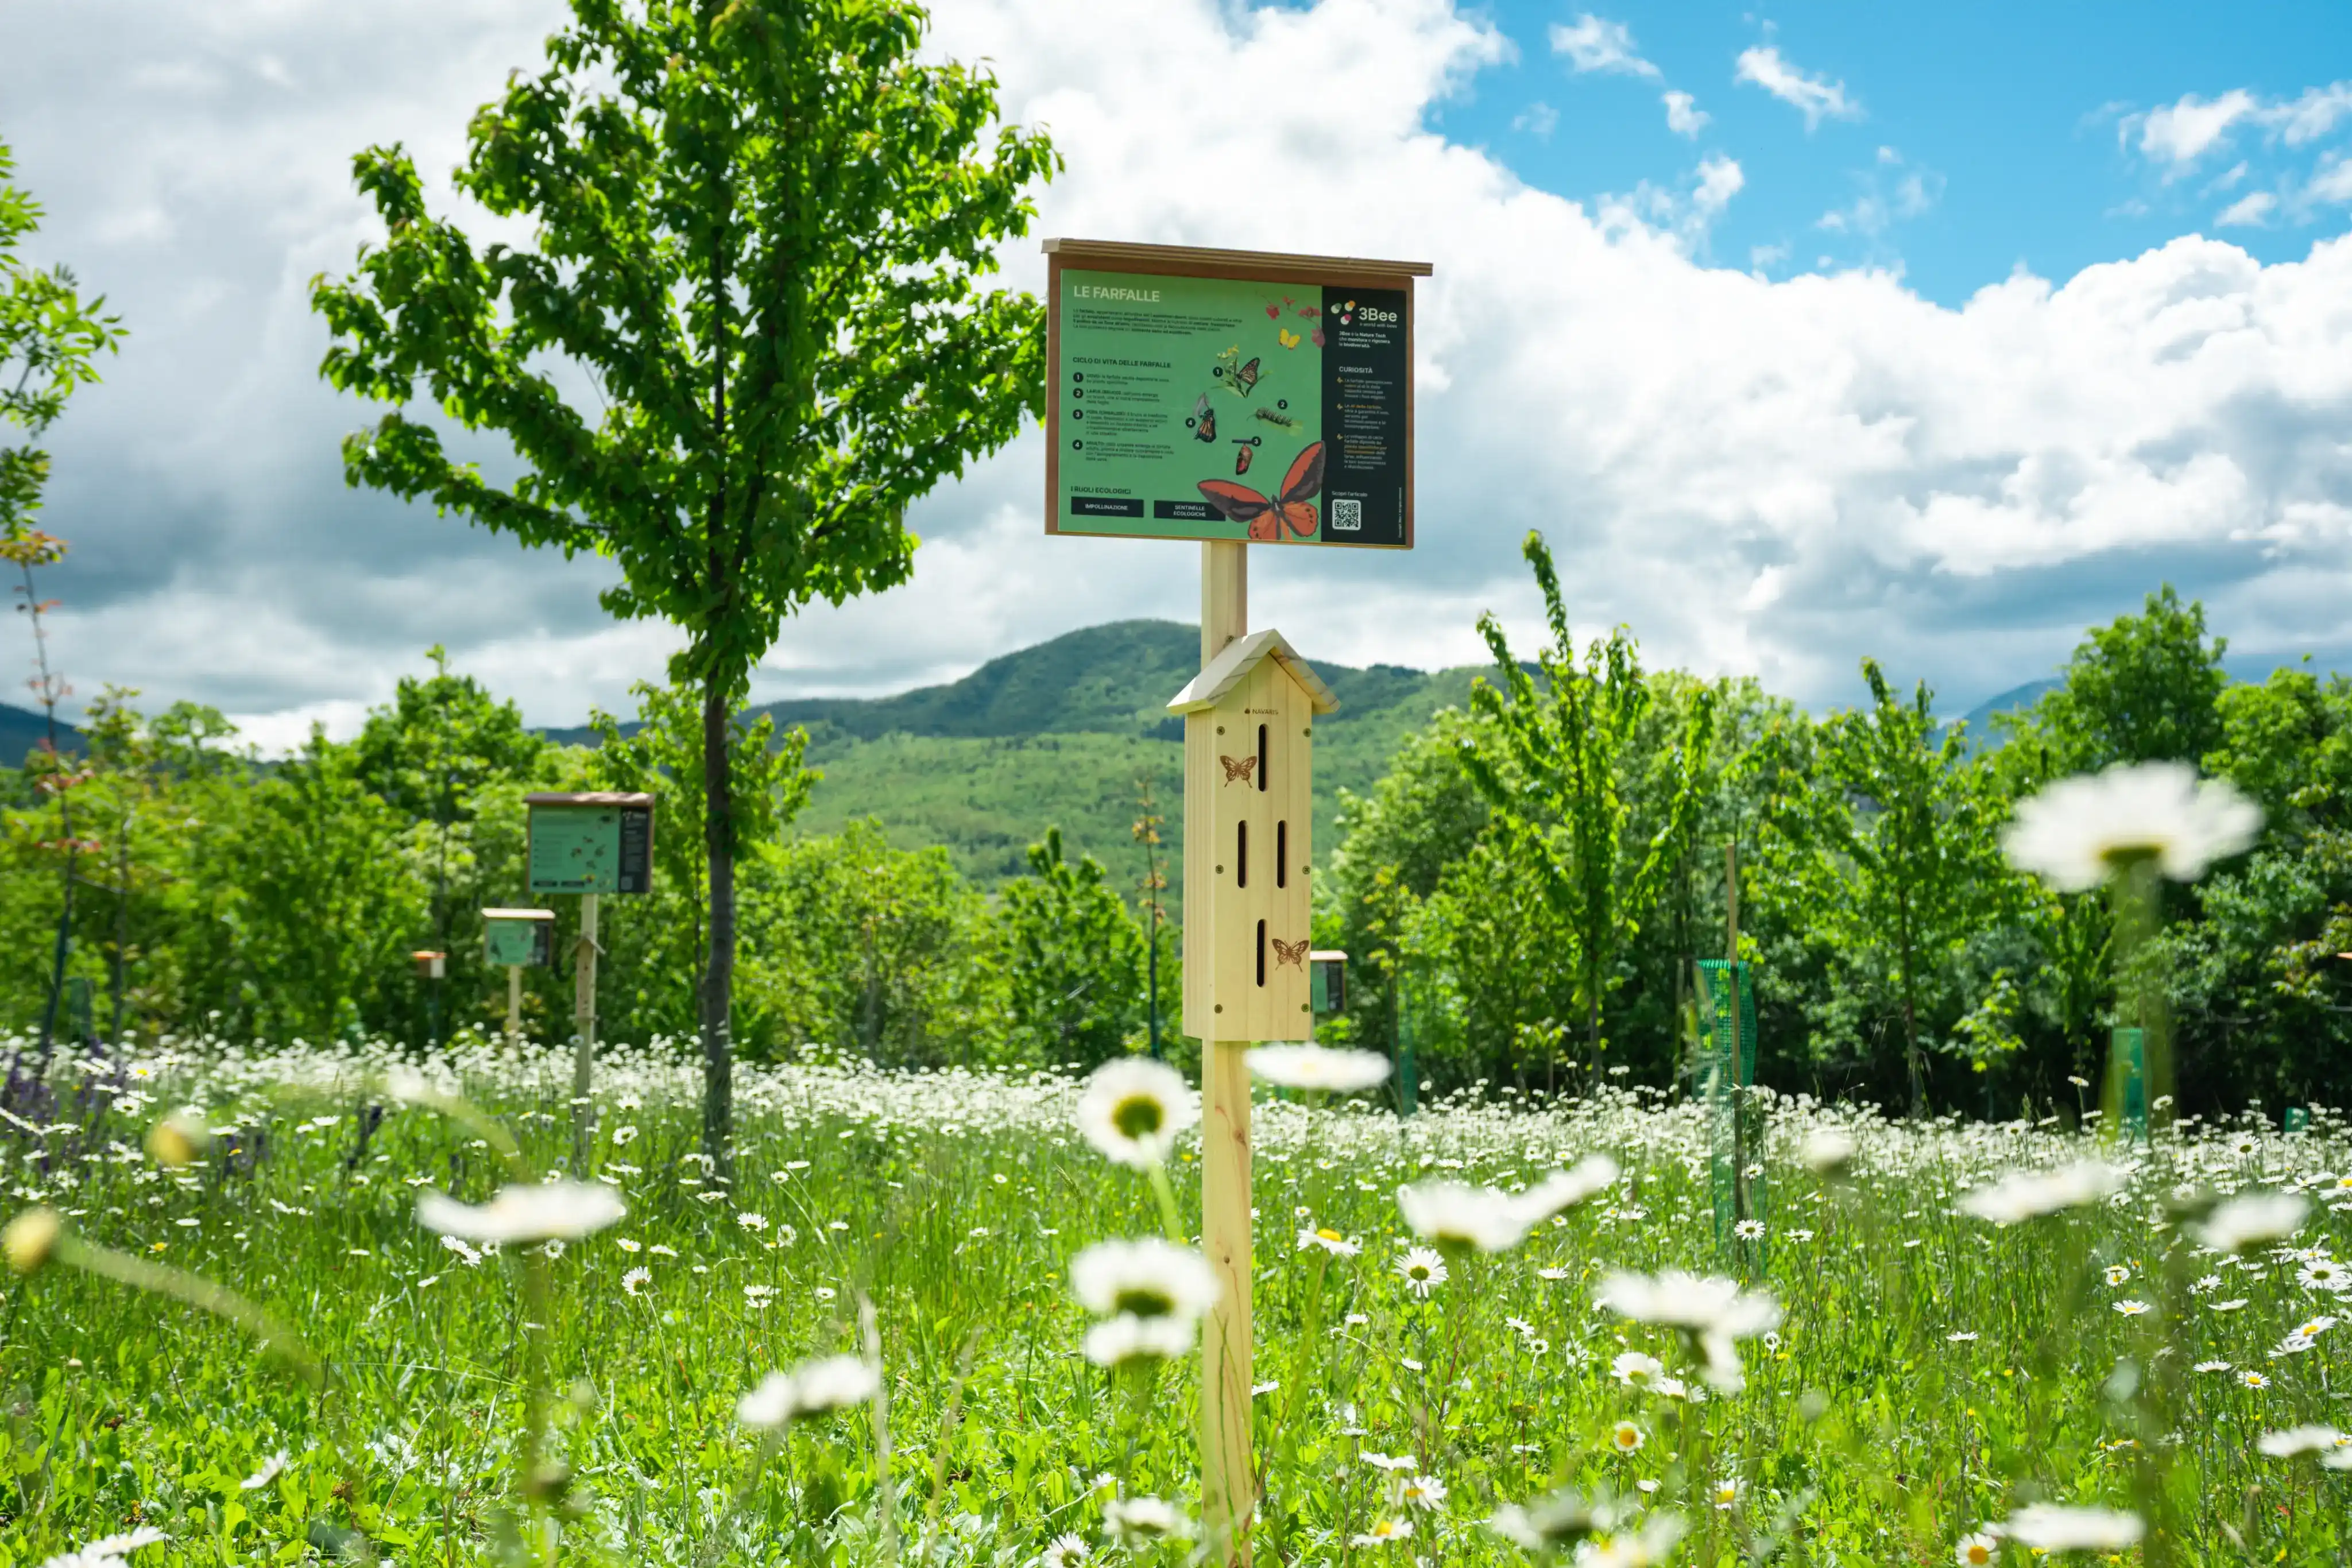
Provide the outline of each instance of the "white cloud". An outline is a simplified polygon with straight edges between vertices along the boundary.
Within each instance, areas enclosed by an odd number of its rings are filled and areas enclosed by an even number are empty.
[[[2202,598],[2236,650],[2352,661],[2352,468],[2339,411],[2352,403],[2352,237],[2321,240],[2305,260],[2265,266],[2220,240],[2189,237],[2053,282],[2019,273],[1952,308],[1921,298],[1884,267],[1771,279],[1705,261],[1705,220],[1741,188],[1738,164],[1708,158],[1666,190],[1591,206],[1527,186],[1494,158],[1433,131],[1432,111],[1508,50],[1492,26],[1440,0],[1346,0],[1242,11],[1220,0],[1155,0],[1103,26],[1103,0],[969,0],[938,13],[933,51],[994,62],[1008,118],[1050,126],[1069,169],[1039,196],[1038,233],[1430,259],[1418,327],[1419,548],[1413,554],[1262,549],[1253,561],[1252,612],[1316,656],[1345,662],[1479,662],[1475,614],[1493,607],[1524,646],[1539,640],[1540,610],[1516,548],[1529,527],[1551,535],[1580,630],[1630,622],[1652,663],[1751,673],[1806,703],[1848,700],[1864,652],[1963,702],[2047,671],[2080,636],[2167,576]],[[368,141],[407,138],[428,171],[447,168],[467,109],[537,53],[552,5],[482,15],[452,0],[412,48],[413,12],[359,29],[354,8],[181,7],[152,0],[153,57],[184,71],[134,86],[121,12],[51,11],[43,46],[0,59],[0,92],[23,111],[26,175],[52,206],[43,247],[112,294],[141,336],[58,428],[55,527],[78,543],[60,650],[85,690],[110,678],[298,725],[379,698],[434,640],[520,698],[534,722],[568,723],[659,672],[677,634],[659,625],[611,626],[593,604],[609,568],[554,559],[340,486],[333,437],[369,415],[314,379],[323,342],[302,301],[312,271],[345,267],[369,225],[345,183],[345,157]],[[1194,615],[1193,553],[1177,545],[1045,538],[1034,433],[919,507],[917,577],[907,588],[796,618],[755,680],[755,695],[870,691],[951,675],[1013,647],[1116,617]],[[266,51],[283,62],[301,102],[288,108],[234,62]],[[1195,116],[1184,108],[1270,80],[1247,116]],[[1034,288],[1045,273],[1034,239],[1006,251],[1008,280]],[[171,239],[99,235],[152,204]],[[236,49],[190,41],[221,15],[243,18]],[[1874,167],[1894,213],[1910,165]],[[1234,166],[1282,202],[1236,202]],[[72,132],[86,119],[119,128],[103,144]]]
[[[1660,74],[1657,67],[1639,55],[1628,26],[1583,12],[1573,24],[1553,24],[1549,34],[1552,52],[1568,57],[1572,70],[1578,73],[1610,72],[1655,78]]]
[[[1552,106],[1540,100],[1531,104],[1512,120],[1512,129],[1533,136],[1539,140],[1549,139],[1558,123],[1558,112]]]
[[[1662,95],[1668,128],[1673,133],[1695,139],[1711,120],[1711,115],[1696,108],[1695,98],[1688,92],[1670,90]]]
[[[2242,226],[2262,226],[2277,203],[2276,194],[2264,191],[2254,191],[2225,207],[2214,219],[2217,227]]]
[[[1895,223],[1926,214],[1940,198],[1947,183],[1941,173],[1908,165],[1895,147],[1879,146],[1873,168],[1855,176],[1862,189],[1852,204],[1824,213],[1816,225],[1828,232],[1855,234],[1873,240],[1884,235]]]
[[[1693,209],[1704,218],[1710,219],[1723,211],[1735,194],[1745,186],[1745,178],[1739,163],[1717,153],[1704,160],[1697,170],[1697,183],[1692,197]]]
[[[1776,45],[1748,47],[1738,57],[1734,81],[1750,83],[1798,109],[1804,116],[1809,132],[1824,118],[1861,118],[1862,109],[1847,93],[1843,83],[1803,72],[1781,56]]]
[[[2325,161],[2300,194],[2305,203],[2331,204],[2352,203],[2352,155],[2338,153]]]
[[[2285,144],[2297,147],[2329,134],[2338,122],[2352,117],[2352,79],[2306,89],[2298,99],[2273,103],[2265,112],[2265,122],[2276,128]]]
[[[2209,99],[2190,91],[2173,102],[2143,112],[2122,115],[2117,125],[2126,145],[2136,141],[2139,152],[2166,169],[2168,179],[2178,177],[2242,126],[2256,127],[2265,138],[2297,149],[2332,134],[2338,123],[2352,119],[2352,79],[2308,89],[2294,99],[2268,99],[2246,88],[2231,89]]]
[[[2233,126],[2257,113],[2259,100],[2248,90],[2236,88],[2208,100],[2192,92],[2171,104],[2125,120],[2126,134],[2137,129],[2138,149],[2143,154],[2178,168],[2189,164],[2223,139]]]

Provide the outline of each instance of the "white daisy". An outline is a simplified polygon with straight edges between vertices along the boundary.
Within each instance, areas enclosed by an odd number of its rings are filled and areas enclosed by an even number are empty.
[[[624,1218],[627,1207],[618,1194],[602,1184],[564,1181],[505,1186],[488,1203],[478,1207],[465,1205],[434,1189],[419,1191],[416,1208],[417,1220],[428,1229],[479,1241],[528,1242],[583,1238]]]
[[[1631,1387],[1651,1387],[1664,1372],[1663,1364],[1656,1358],[1641,1352],[1629,1350],[1616,1356],[1611,1365],[1611,1371],[1620,1383]]]
[[[2139,1542],[2145,1531],[2144,1522],[2137,1514],[2101,1509],[2038,1504],[2023,1508],[2011,1517],[2002,1527],[2002,1533],[2030,1549],[2043,1552],[2088,1551],[2121,1552]]]
[[[1076,1105],[1076,1115],[1080,1132],[1097,1151],[1115,1163],[1140,1169],[1165,1163],[1180,1134],[1199,1121],[1198,1101],[1180,1073],[1163,1063],[1141,1057],[1124,1057],[1106,1063],[1090,1076]]]
[[[2264,1433],[2257,1441],[2258,1451],[2270,1458],[2291,1458],[2308,1453],[2326,1453],[2344,1447],[2350,1439],[2335,1427],[2320,1425],[2303,1425],[2283,1430]]]
[[[1360,1244],[1345,1239],[1337,1232],[1327,1228],[1302,1228],[1297,1235],[1297,1249],[1319,1249],[1328,1254],[1338,1257],[1354,1257],[1361,1251]]]
[[[1152,1237],[1139,1239],[1104,1241],[1088,1247],[1073,1260],[1070,1270],[1073,1291],[1088,1311],[1100,1316],[1174,1317],[1189,1325],[1214,1306],[1220,1290],[1214,1271],[1200,1253]]]
[[[1349,1093],[1375,1088],[1388,1078],[1391,1069],[1387,1057],[1371,1051],[1325,1048],[1311,1043],[1263,1045],[1246,1051],[1245,1062],[1252,1074],[1270,1083],[1293,1090]]]
[[[2307,1199],[2299,1195],[2273,1192],[2234,1197],[2218,1205],[2206,1219],[2190,1228],[2199,1240],[2217,1252],[2239,1253],[2252,1247],[2284,1239],[2301,1228],[2311,1209]]]
[[[1087,1360],[1097,1366],[1117,1368],[1181,1357],[1192,1350],[1197,1331],[1198,1318],[1174,1315],[1143,1316],[1121,1312],[1090,1326],[1081,1346]]]
[[[1955,1547],[1955,1562],[1961,1568],[1987,1568],[1997,1560],[1998,1552],[1998,1538],[1986,1531],[1979,1531],[1961,1538]]]
[[[1588,1155],[1568,1171],[1554,1171],[1517,1198],[1520,1217],[1527,1229],[1553,1218],[1608,1189],[1618,1180],[1621,1171],[1617,1162],[1606,1155],[1595,1154]]]
[[[795,1419],[839,1411],[871,1400],[880,1389],[879,1369],[858,1356],[836,1355],[805,1362],[789,1373],[772,1372],[738,1401],[738,1419],[744,1427],[756,1430],[773,1430]]]
[[[1444,1249],[1478,1250],[1492,1253],[1507,1250],[1523,1239],[1530,1225],[1525,1210],[1513,1196],[1496,1189],[1445,1179],[1399,1187],[1397,1197],[1403,1218],[1416,1235]]]
[[[1426,1299],[1433,1288],[1445,1282],[1449,1276],[1445,1263],[1438,1253],[1427,1248],[1415,1248],[1407,1251],[1398,1261],[1397,1268],[1406,1285],[1416,1296]]]
[[[2009,1173],[1992,1184],[1965,1193],[1957,1204],[1958,1211],[2004,1227],[2096,1201],[2120,1190],[2122,1173],[2096,1161],[2085,1161],[2051,1171]]]
[[[2253,842],[2263,822],[2262,810],[2225,780],[2200,780],[2194,768],[2178,761],[2116,765],[2100,773],[2062,779],[2019,804],[2014,821],[2003,836],[2010,862],[2065,891],[2087,891],[2132,863],[2151,860],[2172,881],[2195,881],[2213,862],[2241,852]]]
[[[1149,1496],[1110,1500],[1104,1508],[1104,1534],[1130,1548],[1190,1536],[1190,1522],[1177,1508],[1162,1500]]]

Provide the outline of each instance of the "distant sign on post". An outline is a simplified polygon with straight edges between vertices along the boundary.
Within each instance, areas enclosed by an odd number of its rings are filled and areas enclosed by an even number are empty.
[[[542,792],[526,796],[529,816],[528,889],[533,893],[598,894],[643,894],[650,887],[653,797],[648,794],[613,792],[559,793]]]
[[[518,908],[484,908],[485,958],[492,967],[545,967],[551,963],[554,916],[552,911]]]
[[[1412,278],[1431,274],[1429,264],[1049,239],[1047,532],[1051,533],[1402,549],[1412,547]]]

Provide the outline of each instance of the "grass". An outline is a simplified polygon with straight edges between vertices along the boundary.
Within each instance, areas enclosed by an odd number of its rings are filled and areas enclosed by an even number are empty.
[[[1091,1240],[1160,1230],[1149,1185],[1104,1163],[1074,1132],[1067,1082],[790,1067],[740,1075],[740,1157],[730,1186],[694,1158],[693,1080],[664,1055],[618,1055],[601,1068],[593,1161],[631,1207],[621,1224],[529,1268],[514,1248],[471,1264],[415,1222],[417,1186],[481,1201],[501,1179],[492,1149],[466,1127],[370,1087],[392,1054],[163,1050],[128,1076],[73,1064],[34,1132],[5,1130],[10,1205],[53,1204],[89,1239],[234,1287],[291,1325],[331,1366],[323,1397],[215,1316],[64,1266],[6,1281],[0,1303],[0,1568],[142,1523],[168,1533],[139,1564],[292,1563],[350,1548],[354,1528],[405,1565],[497,1561],[515,1491],[535,1354],[543,1354],[564,1557],[614,1563],[1028,1563],[1066,1533],[1102,1554],[1103,1506],[1116,1490],[1192,1502],[1195,1358],[1124,1387],[1076,1354],[1087,1321],[1067,1289],[1068,1260]],[[1677,1561],[1942,1564],[1963,1535],[2044,1499],[2165,1514],[2174,1562],[2335,1563],[2347,1545],[2352,1474],[2257,1452],[2262,1433],[2341,1417],[2346,1324],[2273,1354],[2337,1298],[2302,1281],[2310,1260],[2345,1250],[2347,1216],[2319,1201],[2287,1256],[2206,1257],[2163,1209],[2177,1193],[2294,1186],[2327,1199],[2352,1158],[2340,1122],[2291,1138],[2252,1128],[2197,1128],[2128,1158],[2128,1186],[2109,1202],[2004,1228],[1953,1212],[1956,1197],[2003,1170],[2079,1157],[2084,1141],[2053,1126],[1901,1126],[1788,1100],[1769,1106],[1761,1288],[1786,1312],[1774,1334],[1745,1343],[1746,1390],[1690,1401],[1622,1384],[1612,1364],[1639,1350],[1696,1386],[1696,1364],[1674,1335],[1595,1309],[1594,1289],[1611,1270],[1719,1271],[1704,1108],[1622,1092],[1558,1111],[1463,1101],[1412,1118],[1262,1100],[1255,1113],[1261,1563],[1522,1562],[1486,1519],[1566,1483],[1687,1526]],[[1622,1162],[1622,1181],[1504,1254],[1459,1256],[1425,1302],[1403,1289],[1397,1185],[1440,1176],[1517,1187],[1595,1151]],[[885,1375],[892,1506],[880,1506],[875,1410],[813,1420],[767,1454],[735,1422],[736,1399],[769,1370],[865,1343],[858,1302],[869,1300]],[[568,1063],[471,1054],[447,1070],[546,1168],[569,1151]],[[141,1151],[146,1128],[184,1100],[220,1132],[200,1162],[173,1173]],[[1850,1186],[1813,1175],[1794,1154],[1824,1124],[1860,1145]],[[1401,1503],[1373,1456],[1406,1458],[1446,1490],[1436,1508]],[[1297,1245],[1308,1227],[1361,1242],[1354,1258]],[[1414,1530],[1397,1544],[1354,1544],[1400,1518]],[[1188,1223],[1198,1205],[1183,1153],[1175,1186]]]

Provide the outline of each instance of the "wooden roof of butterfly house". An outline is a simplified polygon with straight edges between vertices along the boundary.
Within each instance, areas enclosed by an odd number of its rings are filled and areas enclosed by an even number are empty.
[[[1247,634],[1231,643],[1167,703],[1168,712],[1185,715],[1210,709],[1242,685],[1261,663],[1271,656],[1307,695],[1317,715],[1328,714],[1337,709],[1339,702],[1321,677],[1299,656],[1278,631],[1269,629]]]

